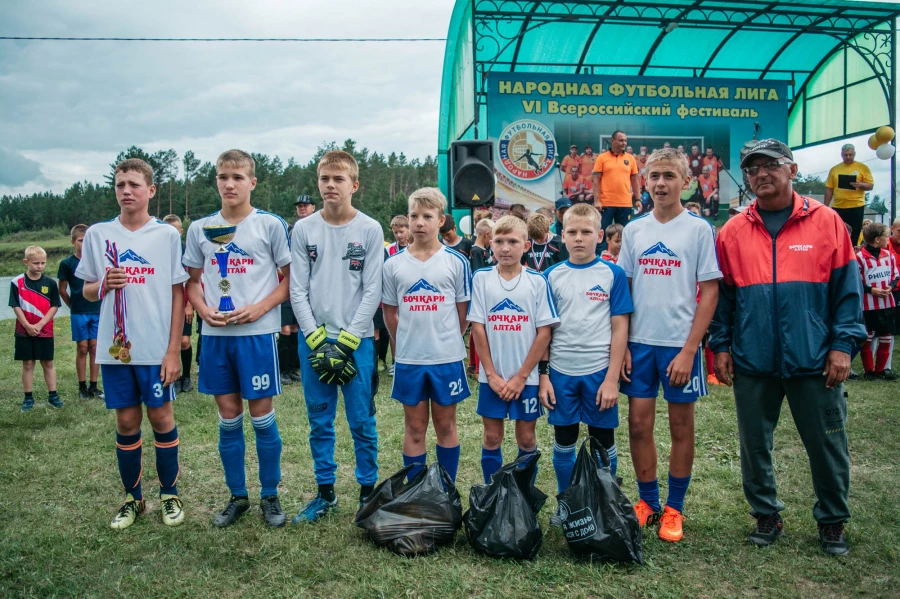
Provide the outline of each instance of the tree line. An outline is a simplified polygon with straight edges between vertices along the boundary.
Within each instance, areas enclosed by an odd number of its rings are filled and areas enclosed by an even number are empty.
[[[0,197],[0,235],[40,229],[68,229],[78,223],[91,224],[114,217],[119,211],[112,185],[115,165],[126,158],[140,158],[152,165],[157,192],[150,202],[150,213],[160,217],[173,213],[185,220],[202,217],[218,210],[221,204],[216,185],[214,161],[201,162],[190,149],[181,156],[173,149],[149,153],[136,145],[117,155],[103,183],[77,182],[60,194],[50,192]],[[301,165],[291,157],[285,165],[278,156],[252,153],[256,166],[257,185],[252,197],[253,206],[278,214],[292,223],[295,217],[294,202],[299,194],[309,194],[321,207],[321,199],[318,192],[316,166],[326,152],[340,148],[354,155],[360,167],[360,187],[353,200],[354,206],[379,221],[388,236],[391,216],[407,213],[406,199],[410,193],[420,187],[437,185],[437,161],[431,157],[410,160],[401,152],[387,155],[358,148],[355,141],[348,139],[340,147],[334,142],[322,144],[307,164]]]

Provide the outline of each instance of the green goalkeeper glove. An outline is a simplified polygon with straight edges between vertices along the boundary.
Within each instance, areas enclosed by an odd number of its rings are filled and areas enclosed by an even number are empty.
[[[323,340],[308,357],[313,369],[319,376],[320,381],[327,384],[333,383],[342,385],[347,383],[358,374],[352,359],[352,353],[359,347],[360,339],[345,330],[341,330],[336,345]],[[307,340],[308,344],[315,337],[315,332]]]

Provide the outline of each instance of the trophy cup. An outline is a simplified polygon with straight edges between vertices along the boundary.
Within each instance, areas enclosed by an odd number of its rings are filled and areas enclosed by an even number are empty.
[[[220,274],[222,278],[218,286],[222,293],[217,311],[224,314],[235,311],[235,307],[230,297],[229,293],[231,285],[227,278],[229,250],[224,246],[232,241],[235,236],[237,225],[225,224],[227,225],[212,225],[204,226],[202,230],[207,240],[219,246],[215,253]]]

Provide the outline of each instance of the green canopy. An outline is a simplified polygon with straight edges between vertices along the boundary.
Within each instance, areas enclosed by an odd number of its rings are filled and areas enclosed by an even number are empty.
[[[892,2],[860,2],[848,0],[791,1],[739,0],[457,0],[451,19],[444,62],[439,125],[439,182],[447,192],[449,146],[454,140],[486,138],[486,74],[491,72],[550,73],[738,78],[787,81],[789,89],[789,144],[795,149],[867,133],[886,123],[896,127],[896,89],[892,58],[896,51],[895,21],[900,14],[900,5]]]

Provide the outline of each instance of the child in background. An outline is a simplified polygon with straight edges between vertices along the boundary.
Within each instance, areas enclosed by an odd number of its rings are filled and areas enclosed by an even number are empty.
[[[60,263],[57,276],[60,296],[63,302],[70,308],[72,339],[77,345],[76,362],[76,372],[79,383],[79,398],[84,399],[96,398],[103,399],[103,392],[98,388],[99,366],[96,362],[97,338],[100,310],[100,302],[91,302],[84,298],[83,293],[84,281],[74,275],[81,258],[82,247],[87,225],[79,224],[71,228],[71,241],[75,252]],[[90,388],[87,384],[86,377],[89,366]],[[88,365],[88,355],[91,359]]]
[[[394,376],[394,366],[396,351],[395,342],[388,332],[383,317],[383,309],[380,304],[375,317],[376,324],[384,326],[376,327],[376,347],[378,360],[384,363],[390,376]],[[410,242],[408,219],[406,215],[396,215],[391,220],[390,227],[395,240],[385,248],[385,260],[406,248]],[[392,362],[391,366],[387,368],[386,359],[388,346],[391,350]]]
[[[471,272],[489,267],[496,263],[491,247],[492,231],[495,224],[490,218],[486,217],[476,222],[475,230],[476,237],[471,250],[470,262]],[[466,373],[471,376],[478,376],[480,363],[474,339],[470,333],[469,340],[469,365]],[[490,214],[490,211],[476,211],[476,215]]]
[[[699,203],[695,202],[688,202],[684,204],[684,208],[688,211],[698,216],[702,216],[701,211],[701,207]]]
[[[596,256],[596,245],[602,237],[600,213],[589,204],[578,204],[569,209],[564,218],[564,240],[569,253],[569,259],[553,266],[545,272],[556,301],[561,324],[553,331],[550,347],[539,364],[540,385],[539,394],[542,403],[550,412],[547,420],[554,428],[553,464],[560,494],[569,486],[576,459],[576,447],[581,422],[588,424],[588,432],[606,448],[611,464],[611,471],[615,476],[618,461],[614,429],[618,427],[618,398],[619,376],[627,344],[629,315],[633,310],[627,279],[621,268]]]
[[[470,257],[473,243],[470,239],[458,235],[454,218],[451,214],[445,214],[444,224],[440,227],[440,236],[443,244],[448,247],[464,255],[468,261]]]
[[[562,242],[559,236],[553,236],[550,232],[551,221],[544,214],[534,213],[527,218],[526,222],[530,245],[523,254],[523,263],[526,267],[543,273],[551,266],[563,260],[561,253]]]
[[[182,330],[181,345],[181,362],[182,368],[181,377],[173,383],[175,392],[187,392],[192,390],[191,368],[192,356],[192,347],[191,340],[194,311],[187,297],[187,293],[185,288],[184,297],[184,325]],[[163,222],[172,225],[178,232],[181,237],[184,234],[182,220],[176,214],[171,214],[163,217]]]
[[[518,447],[518,457],[538,451],[534,425],[543,412],[538,399],[538,363],[548,348],[552,328],[559,320],[547,280],[536,271],[522,268],[523,252],[529,245],[525,223],[515,217],[505,216],[499,220],[494,230],[493,245],[498,262],[497,266],[477,271],[472,278],[472,300],[469,305],[468,319],[472,324],[472,337],[484,358],[479,380],[480,387],[477,412],[483,419],[484,432],[481,463],[485,484],[489,483],[491,477],[503,464],[501,444],[504,436],[504,422],[507,417],[515,422],[515,436]],[[547,221],[544,215],[532,214],[529,221],[537,217]]]
[[[437,234],[445,220],[446,200],[437,188],[422,188],[409,196],[409,218],[414,240],[407,250],[391,258],[384,264],[383,305],[385,321],[397,347],[395,378],[391,396],[404,406],[403,466],[418,465],[408,473],[411,480],[426,464],[425,439],[430,415],[435,430],[437,460],[454,481],[458,470],[460,449],[456,415],[457,404],[471,395],[463,363],[466,353],[463,335],[467,327],[466,315],[470,294],[471,275],[466,257],[439,242]]]
[[[57,284],[43,273],[47,259],[46,252],[39,246],[29,246],[25,251],[23,261],[27,269],[25,273],[16,277],[11,281],[9,303],[16,315],[14,359],[22,362],[22,380],[24,395],[21,411],[30,411],[34,408],[33,385],[35,362],[40,361],[48,391],[48,403],[55,408],[62,408],[64,404],[57,393],[54,361],[54,343],[53,318],[61,304]]]
[[[624,228],[621,224],[615,223],[608,226],[605,231],[605,235],[607,240],[607,249],[601,252],[600,258],[616,265],[622,244],[622,236]]]
[[[890,232],[887,225],[869,222],[863,229],[863,238],[865,243],[857,255],[857,262],[861,273],[864,293],[863,300],[864,318],[868,334],[868,338],[861,350],[865,380],[880,380],[895,381],[899,377],[886,368],[890,356],[892,337],[894,333],[894,311],[897,310],[892,292],[900,287],[900,270],[894,256],[888,247]],[[877,336],[877,350],[873,359],[873,342]]]

